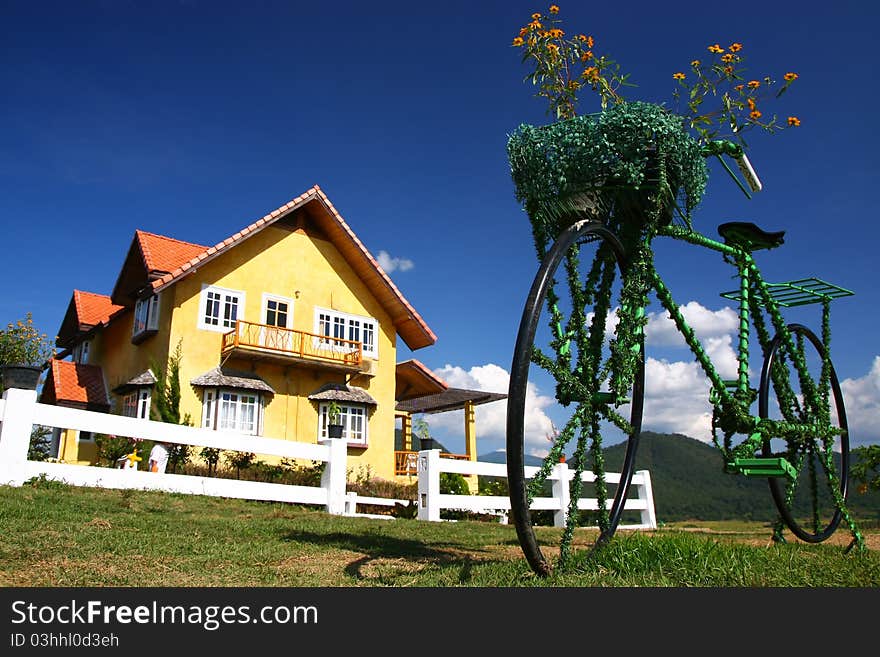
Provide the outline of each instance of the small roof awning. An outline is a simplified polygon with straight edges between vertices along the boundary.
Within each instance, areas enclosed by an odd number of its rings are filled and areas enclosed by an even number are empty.
[[[205,387],[218,387],[251,390],[275,394],[274,389],[260,377],[251,372],[239,371],[221,367],[217,367],[193,379],[190,385]]]
[[[113,389],[113,392],[119,394],[136,388],[152,386],[158,381],[156,377],[150,369],[149,369]]]
[[[375,406],[379,404],[367,391],[362,388],[339,383],[330,383],[322,386],[307,398],[312,401],[331,401],[355,403],[360,403]]]
[[[440,393],[447,389],[448,385],[417,359],[411,359],[406,361],[398,363],[396,367],[396,379],[395,400],[399,402],[419,397]]]
[[[100,366],[53,359],[39,399],[42,403],[81,408],[103,412],[109,411],[110,405],[104,382],[103,372]]]
[[[447,388],[446,391],[397,402],[396,410],[412,413],[421,413],[430,414],[462,409],[467,402],[479,405],[508,398],[506,394],[456,388]]]

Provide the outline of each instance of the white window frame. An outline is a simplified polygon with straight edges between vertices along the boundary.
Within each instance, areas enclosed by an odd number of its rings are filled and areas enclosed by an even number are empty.
[[[326,308],[316,307],[314,317],[314,333],[325,337],[320,340],[325,343],[333,343],[335,339],[351,340],[356,326],[357,337],[353,340],[362,343],[362,356],[378,359],[378,353],[377,339],[379,322],[374,318],[367,316],[346,313]],[[372,343],[367,343],[364,339],[369,334]],[[342,345],[333,345],[342,349]]]
[[[203,391],[202,428],[258,436],[262,436],[265,399],[259,391],[230,388],[207,388]],[[241,424],[242,412],[246,405],[253,405],[253,427],[248,429]],[[234,409],[234,420],[231,426],[224,421],[224,408]]]
[[[120,414],[124,416],[145,419],[149,419],[150,415],[151,401],[151,389],[148,387],[138,387],[120,397]]]
[[[88,363],[89,359],[91,340],[84,340],[76,345],[73,349],[72,357],[74,362],[84,364]]]
[[[368,443],[368,412],[365,404],[349,403],[337,403],[340,413],[340,422],[343,426],[343,432],[342,437],[348,444],[366,447]],[[319,423],[318,432],[320,439],[328,439],[328,403],[319,404]]]
[[[148,331],[153,331],[158,330],[159,310],[159,294],[157,293],[145,298],[138,299],[135,304],[132,328],[132,337],[136,337]]]
[[[198,329],[226,333],[235,328],[235,320],[244,320],[244,314],[246,296],[244,291],[224,288],[203,283],[200,296],[198,321],[197,325]],[[213,293],[219,295],[219,299],[210,301],[218,303],[217,311],[216,324],[207,320],[209,295]],[[236,317],[231,323],[225,318],[231,299],[235,299]]]
[[[263,293],[262,297],[260,321],[261,325],[260,334],[260,345],[268,348],[290,350],[294,349],[294,335],[290,330],[293,326],[294,299],[276,294]],[[268,323],[269,303],[285,303],[287,307],[286,316],[286,323],[282,325]],[[278,311],[276,307],[276,317]]]

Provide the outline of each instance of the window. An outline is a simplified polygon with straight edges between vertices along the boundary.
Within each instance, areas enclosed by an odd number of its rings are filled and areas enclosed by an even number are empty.
[[[228,330],[235,327],[236,320],[241,319],[243,314],[245,295],[242,291],[229,290],[211,286],[203,286],[201,297],[199,322],[198,327],[202,329],[226,332]]]
[[[140,336],[148,331],[156,331],[158,327],[159,303],[159,295],[157,294],[146,298],[137,300],[135,307],[132,335],[134,337]]]
[[[288,329],[292,328],[292,321],[293,299],[263,293],[263,326],[260,331],[260,345],[269,348],[289,351],[294,348],[294,334]]]
[[[122,416],[149,419],[151,400],[151,393],[149,388],[143,387],[127,393],[121,399],[121,412]]]
[[[262,398],[260,394],[248,391],[221,389],[204,391],[203,398],[202,427],[206,428],[237,432],[249,435],[260,435],[262,430]]]
[[[375,319],[367,317],[342,313],[333,310],[317,308],[316,313],[316,333],[325,337],[323,341],[341,349],[348,348],[349,344],[340,340],[348,340],[362,343],[363,355],[374,358],[378,357],[375,335],[376,335],[377,323]]]
[[[73,348],[73,361],[77,363],[88,363],[91,340],[86,340],[79,343]]]
[[[350,405],[338,404],[340,409],[340,422],[343,426],[343,438],[349,443],[367,446],[367,431],[366,410],[363,405]],[[327,427],[328,423],[328,417],[327,412],[328,404],[321,404],[319,408],[319,435],[321,439],[326,439],[328,435]]]

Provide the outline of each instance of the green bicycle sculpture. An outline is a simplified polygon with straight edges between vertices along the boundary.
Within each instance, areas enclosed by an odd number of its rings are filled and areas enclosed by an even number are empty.
[[[784,526],[804,542],[826,541],[844,521],[860,548],[864,541],[847,508],[849,455],[849,437],[843,397],[830,355],[830,308],[832,301],[853,293],[815,277],[771,284],[761,274],[753,254],[783,245],[784,232],[768,232],[749,222],[730,222],[718,226],[719,240],[694,230],[689,215],[705,185],[706,157],[717,157],[748,197],[749,192],[723,158],[733,157],[752,192],[761,186],[739,144],[720,140],[701,146],[682,134],[681,123],[656,106],[632,103],[596,115],[579,117],[539,128],[523,126],[509,138],[508,153],[517,193],[530,218],[540,265],[524,306],[515,346],[508,394],[507,461],[512,516],[525,557],[536,574],[546,575],[554,568],[539,547],[529,507],[567,448],[573,447],[570,504],[560,542],[560,561],[564,564],[571,554],[575,529],[589,508],[600,533],[592,549],[610,541],[621,522],[634,469],[645,402],[645,332],[649,295],[653,295],[671,319],[709,381],[713,436],[727,473],[766,478],[779,516],[773,537],[781,541]],[[653,245],[663,238],[714,251],[735,269],[738,287],[721,295],[737,306],[739,319],[736,378],[723,378],[655,267]],[[567,417],[541,467],[525,468],[525,404],[531,373],[551,378],[557,402]],[[626,441],[625,455],[617,486],[607,482],[601,446]],[[785,320],[782,309],[816,303],[822,314],[819,332]],[[595,507],[585,505],[585,481],[594,479]],[[757,388],[751,387],[750,361],[761,360]]]

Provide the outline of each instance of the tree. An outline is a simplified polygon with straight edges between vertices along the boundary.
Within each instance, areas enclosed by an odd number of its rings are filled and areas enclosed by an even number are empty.
[[[859,492],[866,493],[870,490],[880,490],[880,445],[874,445],[862,446],[852,450],[852,454],[856,457],[852,466],[852,476],[862,484],[858,487]]]
[[[182,338],[177,344],[173,353],[169,356],[166,368],[153,367],[157,379],[155,404],[152,410],[153,419],[162,422],[192,426],[191,418],[188,413],[181,420],[180,411],[180,363],[182,359]],[[168,472],[174,472],[183,468],[190,458],[190,446],[183,444],[174,444],[169,447]]]

